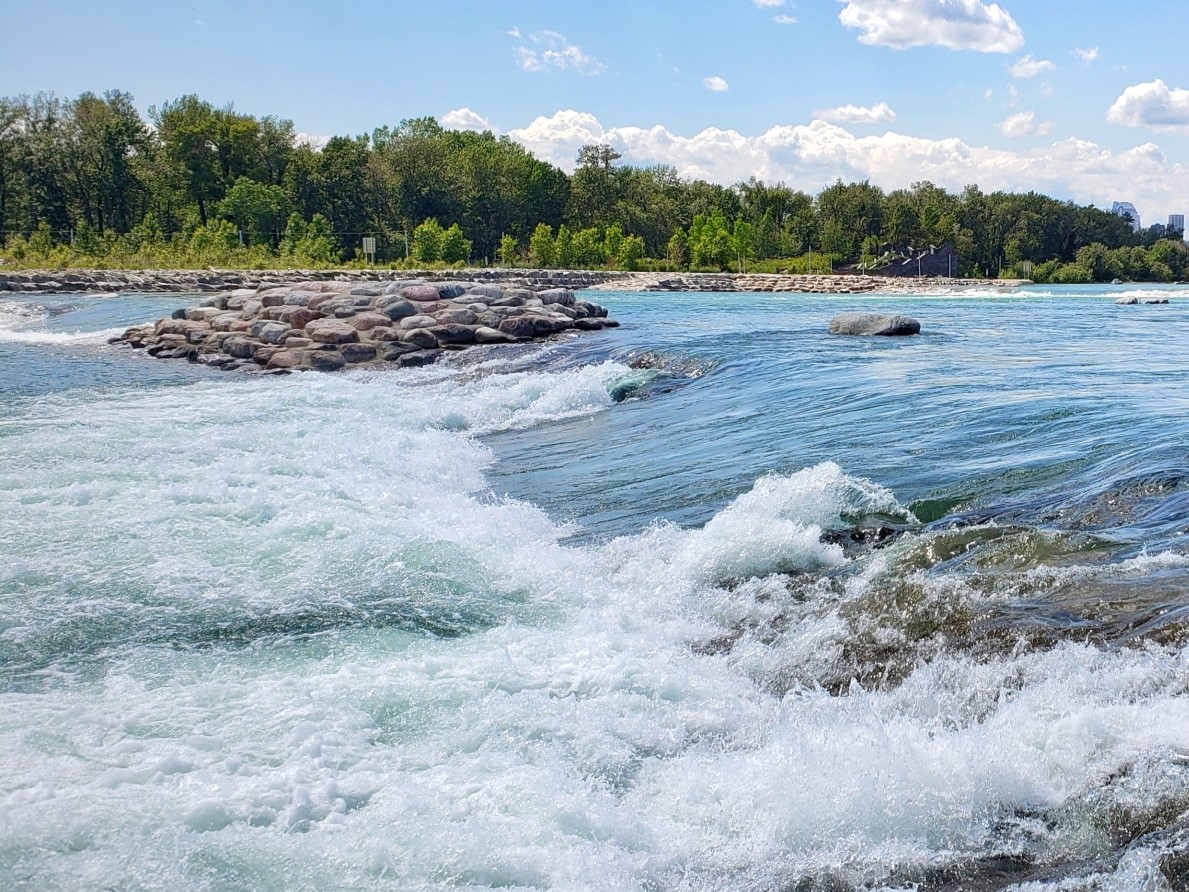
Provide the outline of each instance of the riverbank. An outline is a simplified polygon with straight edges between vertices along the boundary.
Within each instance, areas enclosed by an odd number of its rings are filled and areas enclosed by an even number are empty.
[[[870,276],[707,273],[668,273],[535,269],[480,268],[476,269],[427,271],[367,270],[35,270],[0,273],[0,292],[32,294],[137,292],[142,293],[217,293],[249,288],[260,289],[296,282],[387,283],[415,278],[432,282],[463,281],[538,289],[554,288],[635,291],[854,293],[927,293],[940,288],[970,287],[1012,288],[1031,283],[1027,280],[948,279],[907,279]]]

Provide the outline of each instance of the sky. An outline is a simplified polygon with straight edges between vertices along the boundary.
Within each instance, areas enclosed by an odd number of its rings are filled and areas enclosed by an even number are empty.
[[[518,141],[538,156],[571,171],[580,145],[608,142],[633,164],[673,164],[682,174],[727,184],[755,177],[815,192],[836,180],[868,180],[888,190],[926,179],[954,191],[974,182],[985,190],[1033,191],[1106,207],[1115,199],[1134,202],[1145,226],[1189,210],[1189,53],[1185,0],[1133,0],[1129,3],[1056,0],[610,0],[591,2],[484,0],[228,2],[224,0],[57,0],[52,6],[0,1],[0,96],[50,91],[64,97],[115,89],[131,92],[141,110],[188,93],[250,114],[285,117],[312,140],[361,133],[430,114],[448,127],[492,130]]]

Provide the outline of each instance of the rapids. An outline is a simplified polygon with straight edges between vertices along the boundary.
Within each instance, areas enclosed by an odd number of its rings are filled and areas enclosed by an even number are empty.
[[[1189,888],[1189,388],[1185,288],[1156,289],[1170,305],[1116,307],[1119,286],[894,297],[601,293],[623,328],[537,346],[468,350],[426,369],[269,377],[219,373],[106,345],[109,334],[190,300],[158,295],[0,298],[0,886],[6,889],[168,889],[1017,890],[1021,892],[1155,892]],[[920,338],[880,340],[827,337],[828,318],[844,308],[906,312],[924,323]]]

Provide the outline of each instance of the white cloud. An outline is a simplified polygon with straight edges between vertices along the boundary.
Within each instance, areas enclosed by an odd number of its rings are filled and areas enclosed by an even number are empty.
[[[1052,61],[1035,59],[1029,54],[1019,59],[1008,68],[1012,77],[1019,79],[1029,79],[1044,73],[1056,71],[1057,67]]]
[[[898,49],[930,45],[936,45],[958,50],[1005,53],[1016,52],[1024,43],[1023,32],[1011,15],[997,4],[985,4],[977,0],[837,0],[846,5],[838,17],[844,26],[862,31],[858,41],[866,44],[886,46]]]
[[[557,32],[546,30],[529,35],[527,44],[523,44],[516,49],[518,63],[523,70],[532,73],[550,68],[563,69],[571,69],[583,74],[594,75],[600,74],[605,66],[598,59],[582,51],[580,47],[572,43],[563,35]],[[508,32],[511,36],[519,38],[519,29],[512,29],[516,33]]]
[[[890,123],[896,119],[896,112],[884,101],[870,107],[865,107],[849,104],[817,112],[815,116],[821,119],[838,123],[867,124]]]
[[[448,112],[441,117],[440,123],[443,128],[451,130],[462,130],[479,132],[490,131],[495,134],[499,133],[498,128],[494,127],[488,120],[465,106]]]
[[[798,23],[798,19],[793,16],[785,14],[781,14],[773,17],[772,21],[778,24],[785,25],[793,25]]]
[[[1131,86],[1125,89],[1108,111],[1107,122],[1134,127],[1147,126],[1159,132],[1189,132],[1189,89],[1169,88],[1162,79]]]
[[[295,134],[294,143],[297,146],[307,146],[316,151],[321,151],[329,141],[331,137],[324,135],[305,133],[307,132],[299,132]]]
[[[999,132],[1003,135],[1010,138],[1020,138],[1039,135],[1044,135],[1051,131],[1053,124],[1049,122],[1036,123],[1034,111],[1024,111],[1008,116],[996,125]]]
[[[514,27],[503,33],[515,39],[521,39],[522,35],[518,27]]]
[[[994,92],[993,88],[987,87],[984,92],[984,97],[987,102],[992,101],[994,96]]]
[[[761,8],[776,8],[784,5],[785,0],[753,0],[754,6]]]
[[[729,89],[729,83],[724,79],[717,76],[711,76],[703,79],[703,84],[710,90],[714,92],[727,92]]]
[[[840,126],[820,120],[808,124],[775,126],[756,137],[710,127],[690,137],[674,133],[663,126],[605,128],[594,115],[566,109],[508,134],[538,156],[572,171],[579,147],[589,143],[610,143],[632,164],[670,163],[683,175],[729,185],[754,175],[769,182],[781,181],[813,193],[840,177],[847,181],[869,180],[887,190],[925,179],[956,192],[973,182],[985,190],[1036,191],[1085,203],[1124,194],[1143,208],[1189,208],[1189,164],[1171,160],[1152,143],[1118,152],[1085,140],[1070,138],[1047,145],[1013,150],[974,146],[956,138],[925,139],[892,132],[859,137]]]
[[[1089,64],[1094,62],[1099,58],[1100,52],[1098,47],[1093,47],[1089,48],[1078,48],[1073,51],[1074,56],[1084,63]]]

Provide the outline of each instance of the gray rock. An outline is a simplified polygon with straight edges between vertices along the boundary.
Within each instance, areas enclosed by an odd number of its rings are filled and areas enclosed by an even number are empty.
[[[535,332],[535,328],[531,317],[512,317],[503,320],[498,327],[500,331],[517,338],[530,338],[534,336]]]
[[[410,330],[429,327],[437,324],[437,320],[433,316],[420,314],[400,319],[399,327],[403,330]]]
[[[475,329],[475,342],[479,344],[485,344],[508,343],[516,341],[516,337],[512,335],[487,326],[480,326]]]
[[[399,364],[403,367],[414,367],[428,365],[437,361],[441,355],[441,351],[436,349],[428,349],[411,353],[407,353],[399,357]]]
[[[277,322],[266,323],[257,336],[264,344],[277,345],[282,343],[291,330],[288,326],[283,323]]]
[[[461,296],[467,292],[469,286],[465,284],[457,282],[442,282],[437,285],[438,292],[441,298],[447,300],[456,298]]]
[[[457,323],[448,324],[435,326],[425,330],[434,335],[440,344],[475,344],[476,337],[474,329],[466,325]]]
[[[416,314],[413,304],[399,295],[394,294],[384,296],[377,299],[374,304],[376,311],[385,313],[391,320],[396,321],[407,318]]]
[[[340,353],[344,361],[349,364],[353,364],[372,361],[376,359],[377,355],[376,347],[370,344],[344,344],[340,349]]]
[[[490,284],[479,284],[470,286],[468,291],[468,295],[472,295],[481,296],[490,300],[497,300],[504,297],[504,289],[498,285]]]
[[[307,360],[310,367],[319,371],[336,371],[343,368],[345,364],[343,357],[336,351],[315,350],[308,353]]]
[[[536,297],[541,300],[543,304],[547,305],[552,304],[559,304],[563,306],[572,306],[575,302],[575,298],[574,294],[571,290],[563,288],[552,288],[537,293]]]
[[[847,312],[836,315],[829,325],[829,332],[833,334],[875,336],[903,336],[920,334],[920,322],[908,316],[894,314],[882,314],[866,312]]]
[[[468,309],[449,309],[436,312],[433,317],[440,323],[455,323],[463,325],[474,325],[478,318],[476,313]]]
[[[438,340],[428,328],[418,328],[401,334],[401,342],[413,345],[420,349],[425,350],[434,349],[438,347]]]

